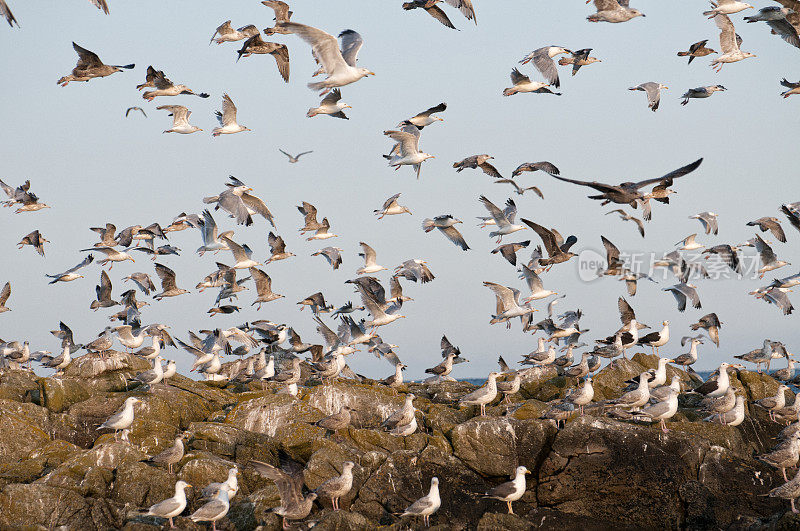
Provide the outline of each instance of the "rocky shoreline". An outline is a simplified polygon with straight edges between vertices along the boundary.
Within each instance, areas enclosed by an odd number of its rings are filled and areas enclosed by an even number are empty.
[[[507,406],[495,400],[484,417],[476,417],[478,407],[457,409],[457,399],[475,387],[467,383],[406,384],[401,391],[415,393],[419,431],[407,437],[396,437],[377,429],[381,422],[403,403],[404,397],[374,382],[339,381],[328,386],[309,379],[297,399],[257,383],[198,382],[177,374],[168,385],[128,388],[127,378],[150,365],[128,354],[108,353],[105,361],[92,354],[76,359],[62,377],[41,378],[26,370],[0,370],[0,528],[151,529],[168,526],[165,520],[140,514],[147,507],[173,495],[176,480],[190,483],[188,509],[174,521],[181,529],[206,529],[185,517],[202,504],[199,493],[206,484],[225,481],[232,466],[239,468],[239,493],[231,500],[230,513],[216,524],[219,529],[280,529],[281,519],[269,510],[281,503],[276,485],[246,465],[253,459],[277,465],[279,450],[305,465],[305,484],[312,489],[340,473],[344,461],[355,462],[353,489],[338,502],[343,510],[331,511],[330,499],[318,499],[309,517],[292,527],[327,530],[420,528],[422,522],[395,516],[426,492],[432,476],[439,477],[442,507],[431,519],[432,529],[777,529],[800,529],[800,518],[790,512],[788,501],[762,496],[784,482],[779,471],[753,457],[770,451],[783,425],[770,420],[766,411],[752,405],[751,401],[775,394],[779,384],[772,377],[744,370],[732,373],[732,385],[749,400],[746,420],[737,428],[700,421],[692,395],[682,395],[680,412],[668,423],[671,432],[663,434],[658,426],[605,418],[596,402],[620,396],[625,380],[657,365],[657,357],[638,353],[632,360],[617,360],[594,376],[595,402],[559,430],[554,421],[539,419],[550,401],[560,398],[577,382],[546,368],[527,372],[520,391]],[[505,502],[482,498],[483,492],[505,481],[520,464],[530,470],[526,492],[507,515]],[[127,441],[115,439],[113,433],[95,429],[130,396],[142,399]],[[170,446],[180,433],[185,433],[186,453],[172,473],[142,461]],[[335,437],[313,423],[343,406],[354,408],[352,426]],[[678,374],[688,387],[695,385],[688,374],[670,366],[668,377]]]

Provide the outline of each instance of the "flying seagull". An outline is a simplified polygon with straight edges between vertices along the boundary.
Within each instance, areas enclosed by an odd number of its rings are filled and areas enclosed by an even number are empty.
[[[659,83],[651,82],[646,82],[630,88],[631,91],[643,91],[646,93],[648,102],[648,108],[654,112],[658,109],[660,101],[660,91],[668,88],[667,86]]]
[[[502,93],[503,96],[510,96],[519,93],[547,93],[557,95],[562,95],[558,92],[555,92],[549,88],[549,84],[547,83],[535,81],[531,81],[529,77],[521,73],[517,68],[513,68],[510,75],[511,82],[513,86],[508,88],[505,88]]]
[[[452,23],[445,12],[436,5],[444,0],[413,0],[408,2],[404,2],[401,7],[405,10],[413,10],[419,8],[423,9],[432,17],[448,28],[457,29]]]
[[[125,113],[125,116],[128,117],[131,112],[136,111],[140,111],[146,119],[147,116],[145,112],[142,108],[137,106],[133,106],[128,108]]]
[[[223,94],[222,112],[216,110],[215,115],[220,123],[220,127],[215,127],[212,131],[212,136],[216,137],[222,134],[232,134],[245,131],[251,131],[250,129],[237,123],[237,108],[228,94]]]
[[[422,228],[426,233],[431,231],[435,228],[440,230],[448,239],[463,250],[466,251],[470,249],[460,232],[456,229],[455,224],[464,222],[455,218],[451,215],[440,215],[432,219],[426,218],[422,223]]]
[[[80,81],[87,82],[91,79],[99,77],[105,77],[121,71],[124,69],[133,69],[136,64],[120,65],[105,65],[96,54],[80,46],[73,42],[72,45],[79,57],[77,64],[70,74],[59,79],[56,83],[65,88],[72,81]]]
[[[206,93],[196,93],[183,84],[175,84],[165,76],[164,72],[155,70],[153,66],[148,66],[145,83],[136,87],[140,89],[146,86],[152,86],[156,89],[152,91],[145,91],[142,95],[144,100],[151,101],[158,96],[195,95],[201,98],[207,98],[210,96]]]
[[[328,93],[321,101],[319,107],[311,108],[307,111],[307,117],[313,117],[319,114],[326,114],[336,118],[349,119],[342,110],[346,108],[352,108],[351,106],[341,100],[341,91],[337,88]]]
[[[294,156],[286,152],[281,149],[279,149],[279,151],[288,157],[290,163],[297,163],[302,155],[313,153],[312,152],[314,151],[308,151],[302,152]]]
[[[188,119],[192,112],[184,106],[180,105],[163,105],[157,107],[157,110],[168,110],[169,116],[173,116],[173,123],[171,128],[162,132],[164,133],[168,133],[172,132],[182,134],[189,134],[204,130],[194,125],[189,124]]]
[[[714,18],[717,26],[721,32],[719,37],[722,54],[711,63],[712,68],[715,68],[716,73],[720,71],[724,64],[729,63],[737,62],[750,57],[756,57],[756,55],[748,52],[741,52],[734,26],[729,17],[725,14],[717,14]]]
[[[238,53],[237,61],[243,57],[248,57],[253,54],[265,54],[272,55],[276,62],[279,73],[285,82],[289,83],[290,67],[290,61],[288,49],[286,45],[277,43],[264,41],[258,33],[247,39]]]
[[[257,28],[251,24],[235,30],[231,25],[231,20],[227,20],[218,27],[216,29],[210,40],[209,45],[215,41],[218,45],[224,42],[233,42],[249,38],[259,33]]]
[[[689,56],[688,64],[691,64],[695,57],[703,57],[713,53],[719,53],[714,50],[705,46],[709,40],[707,39],[700,41],[695,43],[690,46],[688,51],[677,52],[677,56]]]
[[[689,89],[681,97],[683,100],[680,105],[686,105],[691,98],[709,98],[714,92],[727,90],[723,85],[710,85],[710,86],[706,86]]]
[[[502,178],[502,176],[494,166],[487,161],[495,158],[487,154],[481,154],[479,155],[474,155],[466,158],[458,162],[453,163],[453,168],[455,168],[457,173],[465,169],[474,169],[479,168],[486,174],[492,177],[498,178]]]
[[[629,8],[629,0],[586,0],[587,4],[593,1],[597,12],[587,17],[590,22],[600,22],[619,23],[628,21],[636,17],[645,17],[645,15],[636,9]]]
[[[570,50],[557,46],[546,46],[537,49],[525,56],[519,63],[525,64],[531,61],[535,67],[546,79],[550,85],[556,88],[560,87],[560,82],[557,69],[553,58],[560,54],[571,54]]]
[[[76,271],[90,264],[94,259],[94,255],[89,254],[82,262],[62,273],[51,275],[45,275],[48,277],[54,279],[48,284],[53,284],[59,282],[67,282],[75,280],[79,278],[84,278],[83,275],[77,274]]]

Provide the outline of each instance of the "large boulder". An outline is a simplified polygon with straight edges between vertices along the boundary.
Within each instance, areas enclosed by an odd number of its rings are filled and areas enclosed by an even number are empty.
[[[39,378],[33,371],[22,369],[8,369],[4,370],[0,370],[0,399],[11,400],[19,402],[34,402],[39,403]]]

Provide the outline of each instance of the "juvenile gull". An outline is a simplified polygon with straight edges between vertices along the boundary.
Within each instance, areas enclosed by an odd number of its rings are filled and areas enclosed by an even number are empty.
[[[247,57],[253,54],[265,54],[272,55],[276,62],[279,73],[285,82],[289,83],[290,67],[290,62],[288,49],[286,45],[277,43],[264,41],[259,34],[255,34],[246,40],[238,53],[237,62],[242,56]]]
[[[518,166],[512,173],[512,177],[516,177],[522,173],[528,171],[533,172],[541,170],[552,175],[559,175],[560,173],[559,169],[551,163],[546,161],[539,161],[541,162],[525,163]]]
[[[760,236],[756,235],[755,238],[755,244],[756,250],[759,254],[762,266],[758,271],[760,274],[759,278],[763,278],[765,273],[792,264],[778,259],[777,256],[772,249]]]
[[[590,57],[589,55],[592,50],[591,48],[587,48],[572,52],[571,51],[569,56],[561,58],[558,64],[563,66],[572,65],[572,76],[575,76],[581,67],[597,62],[602,62],[601,60],[595,57]]]
[[[344,250],[337,247],[328,246],[322,249],[311,254],[311,256],[323,256],[328,262],[332,266],[333,270],[337,270],[341,264],[342,260],[341,253]]]
[[[63,87],[67,86],[70,81],[80,81],[87,82],[91,79],[99,77],[105,77],[121,71],[124,69],[130,69],[134,68],[135,64],[121,65],[107,65],[102,62],[96,54],[72,42],[73,48],[79,57],[76,67],[72,70],[71,74],[61,78],[56,82]]]
[[[216,110],[215,114],[220,124],[220,127],[215,127],[212,131],[212,136],[215,137],[224,134],[232,134],[245,131],[251,131],[250,129],[237,123],[237,109],[232,100],[228,94],[224,94],[223,97],[222,112]]]
[[[769,416],[771,420],[775,421],[774,412],[783,408],[786,404],[785,397],[785,392],[789,391],[789,387],[783,384],[778,387],[775,395],[763,398],[754,402],[754,404],[766,409],[769,411]]]
[[[304,484],[303,469],[301,465],[280,451],[279,455],[280,463],[280,469],[258,461],[250,461],[249,465],[261,474],[273,481],[277,487],[280,495],[281,505],[271,510],[283,518],[283,528],[288,529],[288,520],[301,520],[307,517],[318,494],[312,492],[304,497],[302,493]]]
[[[519,63],[524,65],[532,60],[535,67],[547,80],[550,85],[556,88],[560,87],[560,83],[556,66],[553,58],[560,54],[568,54],[572,52],[562,47],[556,46],[546,46],[537,49],[525,56]]]
[[[151,506],[145,514],[169,519],[170,529],[175,529],[173,518],[180,515],[186,507],[187,503],[185,489],[191,485],[182,480],[178,480],[175,485],[175,493],[173,497],[164,500]]]
[[[344,405],[342,405],[338,412],[318,420],[315,424],[317,426],[334,433],[334,435],[338,435],[338,430],[347,429],[351,423],[351,407]]]
[[[413,400],[417,397],[413,394],[410,393],[406,395],[404,403],[402,407],[391,414],[387,419],[383,421],[380,427],[388,431],[392,430],[398,426],[406,425],[410,423],[415,416],[415,410],[413,404]]]
[[[700,318],[697,323],[691,324],[690,328],[695,331],[701,328],[706,330],[710,339],[714,342],[717,347],[719,347],[719,329],[723,326],[716,313],[710,313]]]
[[[146,101],[152,101],[155,97],[160,96],[195,95],[201,98],[207,98],[210,96],[206,93],[196,93],[183,84],[175,84],[165,76],[164,72],[155,70],[153,66],[148,66],[146,78],[146,83],[137,87],[138,88],[143,87],[151,83],[155,90],[144,92],[142,96]]]
[[[499,172],[493,165],[487,161],[495,158],[487,154],[482,154],[480,155],[474,155],[466,158],[458,162],[453,163],[453,168],[455,168],[458,173],[465,169],[474,169],[479,168],[486,174],[492,177],[499,178],[503,178]]]
[[[702,307],[702,305],[695,285],[683,282],[663,289],[661,290],[671,292],[677,302],[679,311],[682,312],[686,310],[687,300],[691,301],[693,307],[698,309]]]
[[[50,243],[48,239],[47,241],[41,234],[39,230],[35,230],[25,236],[24,236],[18,244],[21,250],[25,245],[29,245],[33,247],[37,252],[40,256],[45,257],[44,246],[45,243]]]
[[[251,24],[235,30],[231,25],[231,20],[227,20],[218,27],[216,29],[209,43],[216,42],[218,45],[224,42],[233,42],[249,38],[259,33],[257,28]]]
[[[648,373],[645,372],[640,374],[637,388],[627,392],[617,399],[611,400],[608,403],[612,405],[633,409],[637,409],[648,403],[650,396],[648,382]]]
[[[272,231],[268,235],[268,243],[270,247],[271,254],[269,258],[266,262],[267,264],[273,261],[281,260],[289,258],[296,255],[285,250],[285,243],[282,237],[275,235]]]
[[[644,237],[645,235],[645,231],[643,222],[639,219],[635,217],[630,215],[621,209],[614,209],[614,210],[607,212],[606,215],[612,214],[614,213],[618,214],[623,221],[633,221],[636,225],[641,236]]]
[[[18,28],[19,24],[12,13],[5,0],[0,0],[0,14],[5,18],[9,25],[12,29],[16,22]]]
[[[289,5],[281,0],[262,0],[262,4],[272,9],[273,9],[275,15],[274,20],[278,22],[288,22],[293,14],[293,12],[289,10]],[[285,34],[289,32],[278,27],[273,27],[271,28],[265,28],[263,32],[267,35],[271,35],[277,33]]]
[[[768,6],[760,9],[756,15],[743,18],[747,23],[751,23],[764,20],[771,29],[773,34],[777,34],[786,42],[792,46],[800,48],[800,37],[797,28],[786,18],[797,14],[794,10],[786,7]],[[793,5],[797,6],[796,1]]]
[[[667,86],[659,83],[651,82],[646,82],[630,88],[631,91],[642,91],[646,92],[648,103],[648,108],[654,112],[658,109],[660,101],[660,91],[668,88]]]
[[[157,107],[157,110],[167,110],[169,114],[168,115],[173,117],[173,123],[171,128],[163,131],[163,133],[168,133],[172,132],[182,134],[190,134],[199,131],[203,131],[203,129],[193,125],[189,124],[188,119],[191,114],[190,110],[184,106],[180,105],[163,105]]]
[[[628,21],[638,16],[645,17],[645,15],[639,11],[629,7],[629,0],[586,0],[586,3],[593,1],[597,12],[587,17],[590,22],[600,22],[619,23]]]
[[[789,440],[781,444],[769,453],[755,457],[772,466],[781,470],[784,480],[789,481],[785,472],[786,468],[790,468],[796,466],[798,462],[798,451],[800,448],[800,432],[797,432],[791,436]]]
[[[518,242],[502,245],[497,247],[491,251],[491,254],[499,254],[511,264],[516,265],[517,261],[517,257],[516,253],[520,250],[529,246],[530,244],[530,240],[522,242]],[[523,271],[527,270],[531,270],[523,265]]]
[[[783,78],[780,83],[780,84],[788,89],[780,94],[784,97],[782,98],[787,98],[793,94],[800,94],[800,82],[790,82],[785,78]],[[787,216],[791,215],[791,211],[787,212]],[[786,210],[783,211],[786,213]]]
[[[548,258],[540,258],[538,263],[542,266],[551,267],[556,264],[566,262],[576,255],[568,250],[577,242],[576,236],[569,236],[566,241],[559,243],[554,231],[523,218],[521,221],[527,225],[537,233],[541,239],[548,254]]]
[[[540,198],[544,199],[543,195],[540,189],[536,186],[524,187],[520,187],[514,180],[510,179],[499,179],[494,181],[494,183],[499,184],[508,184],[512,185],[515,190],[516,194],[523,195],[527,191],[534,191]]]
[[[775,497],[790,500],[790,505],[792,513],[796,514],[800,513],[795,506],[795,499],[800,497],[800,469],[792,479],[782,485],[772,489],[768,494],[769,497]]]
[[[531,81],[529,77],[521,73],[517,68],[513,68],[510,75],[511,82],[513,86],[508,88],[505,88],[502,93],[503,96],[510,96],[519,93],[547,93],[557,95],[561,95],[561,93],[555,92],[549,88],[549,84],[543,82]]]
[[[189,291],[181,288],[178,288],[176,282],[176,275],[173,270],[161,264],[157,263],[155,265],[155,270],[161,281],[162,292],[153,296],[157,300],[167,297],[174,297],[182,294],[189,293]]]
[[[357,81],[364,77],[375,74],[368,69],[356,66],[358,52],[363,44],[363,39],[358,33],[352,30],[345,30],[338,35],[342,40],[342,47],[340,51],[336,38],[321,30],[307,25],[290,22],[284,22],[278,21],[275,26],[297,35],[312,47],[312,53],[322,66],[328,77],[321,82],[309,83],[308,87],[313,90],[322,90],[323,95],[334,88],[343,86]]]
[[[307,117],[313,117],[320,114],[325,114],[336,118],[349,119],[343,111],[344,108],[353,108],[341,100],[341,93],[338,88],[333,90],[323,98],[318,107],[310,108],[307,112]]]
[[[179,436],[175,438],[173,445],[167,448],[158,454],[146,460],[146,462],[156,464],[166,464],[168,467],[168,471],[171,475],[173,464],[177,464],[184,457],[184,451],[183,436]]]
[[[425,496],[419,499],[409,506],[405,510],[400,516],[401,518],[407,516],[422,516],[425,527],[429,527],[430,523],[430,516],[436,512],[441,507],[441,500],[438,487],[439,481],[437,477],[431,478],[431,485],[429,493]]]
[[[689,219],[698,219],[701,223],[705,231],[705,234],[709,234],[718,235],[718,214],[709,211],[705,211],[695,215],[689,216]]]
[[[342,471],[340,475],[327,480],[313,491],[319,496],[326,496],[331,499],[332,507],[334,511],[340,510],[339,503],[339,499],[347,494],[352,489],[353,481],[353,469],[355,465],[352,461],[345,461],[342,466]]]
[[[719,72],[724,64],[736,62],[751,57],[756,57],[756,55],[748,52],[742,52],[737,41],[737,37],[734,26],[729,17],[725,14],[716,14],[714,18],[717,26],[721,32],[719,37],[722,54],[711,63],[712,68],[716,66],[715,70]],[[739,3],[737,2],[727,2],[730,3]]]
[[[700,41],[695,43],[690,46],[688,51],[677,52],[677,56],[689,56],[688,64],[691,64],[695,57],[703,57],[713,53],[718,53],[712,49],[705,46],[709,40],[707,39]]]
[[[706,86],[690,89],[681,96],[682,100],[681,105],[685,105],[688,104],[689,99],[696,98],[709,98],[714,92],[727,90],[723,85],[711,85],[710,86]]]
[[[776,239],[782,243],[786,243],[786,237],[777,217],[762,217],[746,223],[747,226],[757,226],[761,232],[765,232],[769,230]]]
[[[419,8],[423,9],[432,17],[448,28],[457,29],[452,23],[445,12],[436,5],[444,0],[412,0],[401,5],[404,10],[411,10]]]
[[[496,499],[507,502],[508,514],[513,514],[512,503],[520,498],[524,495],[526,488],[526,475],[531,473],[525,466],[518,466],[510,481],[501,484],[487,491],[484,497]]]
[[[594,399],[594,389],[592,385],[590,377],[585,377],[583,387],[573,389],[566,395],[565,400],[579,407],[580,414],[583,415],[584,411],[584,406],[588,405]]]

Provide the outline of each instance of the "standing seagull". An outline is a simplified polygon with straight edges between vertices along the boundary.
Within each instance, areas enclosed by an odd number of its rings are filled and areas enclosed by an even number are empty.
[[[212,136],[216,137],[222,134],[232,134],[244,131],[251,131],[250,129],[237,123],[237,109],[232,100],[228,94],[224,94],[223,99],[222,112],[216,110],[215,114],[220,124],[220,127],[215,127],[212,131]]]
[[[547,93],[557,95],[562,95],[558,92],[555,92],[549,88],[549,84],[543,82],[531,81],[529,77],[521,73],[517,68],[513,68],[510,75],[511,82],[513,86],[508,88],[505,88],[502,93],[503,96],[510,96],[519,93]]]
[[[171,128],[162,132],[167,133],[173,132],[183,134],[189,134],[204,130],[194,125],[189,124],[188,119],[191,113],[185,106],[179,105],[163,105],[157,107],[157,110],[166,110],[169,112],[169,116],[173,116],[173,123]]]
[[[77,64],[70,74],[59,79],[56,83],[63,87],[67,86],[70,81],[80,81],[87,82],[91,79],[99,77],[105,77],[121,71],[124,69],[132,69],[136,66],[134,64],[122,65],[107,65],[102,62],[96,54],[72,42],[73,48],[79,56]]]
[[[364,77],[375,74],[368,69],[356,66],[358,52],[364,43],[359,33],[352,30],[345,30],[338,35],[342,40],[342,47],[340,51],[336,38],[321,30],[307,25],[291,22],[279,22],[275,26],[298,36],[312,47],[312,54],[321,64],[328,77],[321,82],[309,83],[308,87],[313,90],[322,90],[322,94],[326,93],[333,88],[343,86],[357,81]]]
[[[647,82],[628,89],[634,91],[642,91],[646,92],[648,103],[648,108],[654,112],[658,109],[660,101],[660,91],[668,88],[667,86],[659,83],[651,82]]]
[[[429,493],[416,501],[411,505],[401,514],[401,518],[405,516],[419,516],[423,517],[423,524],[428,528],[430,524],[430,516],[436,512],[441,507],[441,500],[438,487],[439,481],[437,477],[431,478],[431,485]]]
[[[756,57],[756,55],[748,52],[742,52],[737,41],[737,37],[734,26],[729,17],[725,14],[717,14],[714,18],[717,26],[721,32],[719,37],[722,54],[711,63],[712,68],[719,72],[725,63],[730,63],[737,62],[750,57]]]
[[[279,149],[279,151],[288,157],[290,163],[297,163],[302,155],[313,153],[312,152],[314,151],[310,151],[302,152],[294,156],[286,152],[281,149]]]
[[[171,529],[175,528],[173,518],[178,516],[185,510],[187,503],[185,489],[192,486],[184,481],[180,480],[175,483],[175,493],[173,497],[164,500],[151,506],[145,515],[155,516],[168,519]]]
[[[556,66],[553,58],[560,54],[567,54],[571,53],[569,50],[558,46],[546,46],[537,49],[525,56],[519,63],[524,65],[532,60],[535,67],[547,80],[549,84],[556,88],[560,87],[560,82]]]
[[[120,430],[130,428],[134,420],[134,405],[142,401],[140,399],[133,397],[128,397],[121,408],[96,429],[115,429],[115,440],[119,431]]]
[[[590,22],[600,22],[619,23],[628,21],[638,16],[645,17],[645,15],[639,11],[629,7],[629,0],[586,0],[587,4],[593,1],[597,12],[587,17]]]
[[[525,466],[518,466],[511,480],[489,490],[483,497],[496,499],[507,502],[508,514],[514,514],[512,506],[512,502],[518,500],[524,495],[526,488],[526,480],[525,475],[531,473]]]

